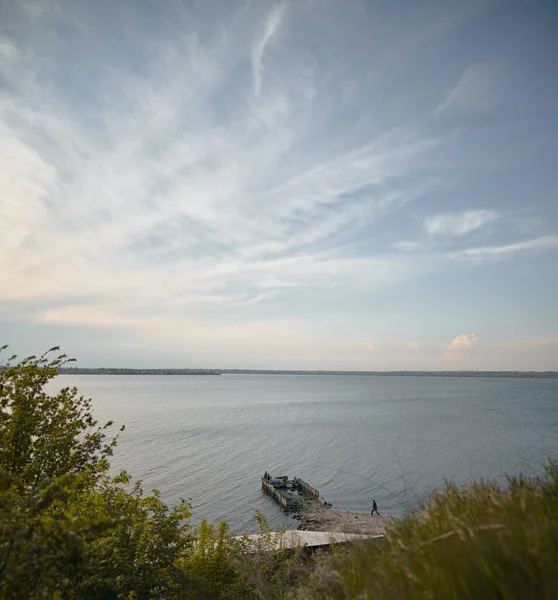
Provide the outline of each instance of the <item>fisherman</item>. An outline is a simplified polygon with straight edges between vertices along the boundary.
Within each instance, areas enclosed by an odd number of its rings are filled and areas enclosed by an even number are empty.
[[[267,480],[269,479],[269,476],[267,471],[265,471],[264,475],[264,479]]]
[[[377,504],[375,500],[373,499],[371,515],[372,517],[375,511],[377,515],[380,516],[378,510]]]

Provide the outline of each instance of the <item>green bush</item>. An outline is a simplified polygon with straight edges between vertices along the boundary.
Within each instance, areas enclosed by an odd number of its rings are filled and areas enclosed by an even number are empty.
[[[65,388],[52,397],[44,391],[45,384],[57,374],[58,367],[68,361],[64,355],[51,359],[48,353],[38,358],[31,357],[15,364],[13,357],[0,371],[0,598],[139,598],[183,598],[192,586],[187,576],[175,563],[192,541],[187,520],[190,516],[189,505],[183,501],[170,511],[155,492],[145,496],[138,482],[132,487],[130,477],[123,471],[116,479],[108,476],[108,458],[112,453],[117,439],[107,440],[105,433],[112,423],[100,427],[91,414],[91,401],[79,396],[75,388]]]
[[[256,516],[260,529],[260,536],[255,540],[245,536],[232,536],[226,522],[221,522],[217,528],[202,520],[194,535],[195,543],[186,550],[179,562],[184,570],[197,582],[199,598],[272,600],[286,598],[299,583],[306,580],[313,567],[312,561],[307,558],[302,548],[295,550],[277,547],[282,531],[271,532],[263,516],[256,511]]]

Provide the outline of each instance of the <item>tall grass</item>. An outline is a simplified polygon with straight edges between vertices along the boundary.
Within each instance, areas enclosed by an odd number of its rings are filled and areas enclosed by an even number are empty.
[[[459,488],[451,483],[418,509],[409,512],[391,527],[384,541],[355,545],[347,551],[324,558],[307,581],[291,595],[299,600],[320,599],[326,600],[407,598],[418,599],[496,599],[501,600],[541,598],[558,599],[558,465],[550,461],[541,477],[509,477],[506,486],[490,481],[482,481]]]

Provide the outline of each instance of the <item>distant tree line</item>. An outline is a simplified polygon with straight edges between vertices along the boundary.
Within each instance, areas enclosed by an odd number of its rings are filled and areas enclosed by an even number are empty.
[[[61,367],[57,370],[60,374],[75,375],[211,375],[234,374],[259,375],[332,375],[359,376],[404,376],[427,377],[465,377],[532,378],[543,379],[558,378],[558,372],[554,371],[334,371],[312,370],[284,370],[262,369],[202,369],[180,368],[127,368],[105,367],[99,368]]]
[[[219,371],[208,369],[174,369],[170,368],[164,369],[145,369],[104,367],[100,368],[59,367],[58,374],[75,375],[221,375]]]
[[[405,376],[428,377],[496,377],[519,378],[558,378],[558,372],[554,371],[334,371],[312,370],[276,370],[238,369],[219,369],[220,374],[255,374],[286,375],[339,375],[362,376]]]

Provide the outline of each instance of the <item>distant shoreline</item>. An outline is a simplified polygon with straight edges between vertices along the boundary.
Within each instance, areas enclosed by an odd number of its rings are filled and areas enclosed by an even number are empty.
[[[122,368],[74,368],[62,367],[58,369],[58,374],[69,375],[187,375],[210,376],[218,376],[222,373],[218,370],[204,369],[144,369]]]
[[[59,367],[59,374],[70,375],[196,375],[215,376],[227,374],[264,375],[328,375],[351,376],[403,376],[426,377],[479,377],[502,378],[542,379],[558,379],[558,372],[554,371],[541,372],[537,371],[323,371],[301,370],[267,370],[233,369],[155,369],[114,368],[110,367],[100,368]]]

